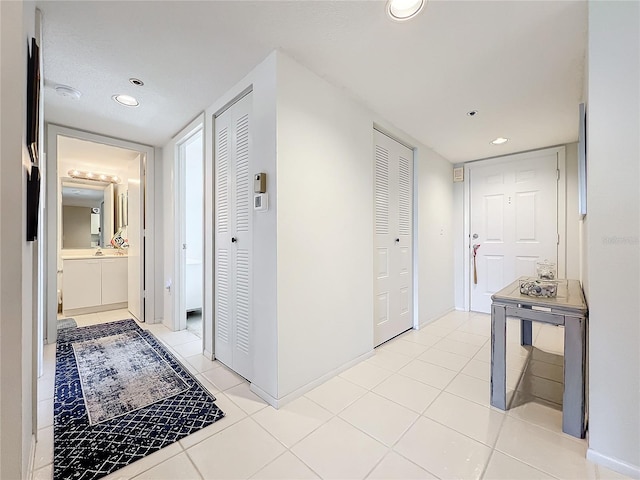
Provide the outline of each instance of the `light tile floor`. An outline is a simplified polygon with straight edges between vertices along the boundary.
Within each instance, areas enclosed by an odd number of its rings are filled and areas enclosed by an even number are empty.
[[[110,475],[107,479],[364,479],[424,479],[441,478],[486,479],[620,479],[625,477],[585,460],[587,442],[561,433],[563,329],[534,323],[534,349],[527,349],[519,345],[519,326],[515,319],[508,322],[507,381],[512,407],[507,413],[489,406],[490,358],[490,316],[465,312],[453,312],[421,329],[409,331],[376,349],[374,355],[276,411],[251,392],[246,381],[216,361],[211,361],[198,353],[201,340],[188,331],[173,332],[161,325],[140,325],[154,333],[217,399],[217,403],[226,414],[224,419]],[[38,434],[34,479],[52,478],[53,437],[53,378],[55,367],[55,344],[45,347],[45,375],[39,379]],[[75,317],[79,327],[130,317],[122,310]]]

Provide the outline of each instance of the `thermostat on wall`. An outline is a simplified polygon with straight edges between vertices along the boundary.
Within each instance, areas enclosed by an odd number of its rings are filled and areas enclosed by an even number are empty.
[[[254,195],[254,210],[259,211],[266,211],[268,208],[268,198],[267,193],[260,193]]]
[[[453,181],[457,183],[458,182],[463,182],[464,180],[464,167],[457,167],[453,169]]]

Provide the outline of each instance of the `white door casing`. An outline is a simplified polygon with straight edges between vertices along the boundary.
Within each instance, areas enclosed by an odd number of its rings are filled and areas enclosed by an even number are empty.
[[[252,376],[251,303],[251,290],[252,212],[253,191],[250,184],[250,160],[251,152],[250,129],[252,95],[248,94],[215,118],[214,137],[215,161],[215,207],[214,211],[215,247],[214,273],[215,305],[215,354],[217,358],[239,374],[250,380]]]
[[[375,217],[374,226],[374,286],[374,347],[411,328],[413,324],[412,308],[413,304],[412,264],[413,260],[412,242],[413,222],[413,154],[412,150],[384,134],[374,129],[374,213]]]
[[[470,179],[470,236],[469,241],[470,265],[470,310],[489,314],[492,294],[501,289],[519,277],[536,275],[536,262],[546,260],[558,263],[558,152],[541,151],[538,155],[529,155],[525,158],[486,165],[470,166],[468,170]],[[476,258],[477,285],[474,281],[473,245],[479,245]]]
[[[44,279],[46,287],[46,343],[55,343],[57,336],[56,320],[57,316],[57,306],[58,270],[63,269],[57,252],[61,247],[61,231],[57,222],[61,215],[61,192],[58,173],[58,141],[61,136],[140,152],[140,156],[134,161],[144,163],[144,169],[140,165],[140,171],[143,176],[140,180],[144,186],[140,193],[139,206],[140,216],[147,228],[153,231],[155,206],[154,197],[155,188],[154,181],[154,167],[155,151],[153,147],[51,124],[47,128],[47,147],[45,177],[47,183],[43,190],[45,213],[43,244],[45,244],[46,253]],[[144,304],[144,309],[140,309],[145,318],[140,320],[153,323],[155,319],[154,301],[155,257],[155,242],[153,236],[149,236],[140,247],[145,249],[139,253],[140,263],[140,277],[137,292],[140,304]],[[144,285],[148,287],[145,296]],[[110,236],[106,241],[111,241]]]

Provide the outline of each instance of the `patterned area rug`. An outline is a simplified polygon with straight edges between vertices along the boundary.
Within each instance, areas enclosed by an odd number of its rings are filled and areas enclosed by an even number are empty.
[[[54,407],[54,479],[98,479],[221,419],[225,415],[214,403],[215,398],[169,353],[151,333],[141,329],[133,319],[59,331],[57,344]]]

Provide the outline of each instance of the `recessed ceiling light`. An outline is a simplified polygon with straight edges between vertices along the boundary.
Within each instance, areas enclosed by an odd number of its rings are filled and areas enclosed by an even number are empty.
[[[74,99],[78,99],[82,96],[81,92],[74,88],[66,85],[56,85],[55,88],[56,93],[64,97]]]
[[[426,0],[388,0],[387,7],[387,13],[393,20],[402,21],[407,20],[417,15],[423,8]]]
[[[137,78],[131,77],[133,78],[129,78],[129,82],[134,85],[139,86],[143,86],[144,84],[145,83],[141,80]]]
[[[468,112],[467,111],[467,116],[468,116],[472,117],[477,115],[478,113],[478,111],[477,110],[473,110]]]
[[[122,94],[112,96],[113,100],[122,105],[130,107],[136,107],[140,104],[139,103],[136,98],[133,97],[128,95]]]
[[[500,145],[505,143],[509,141],[509,139],[504,137],[499,137],[489,143],[496,145]]]

